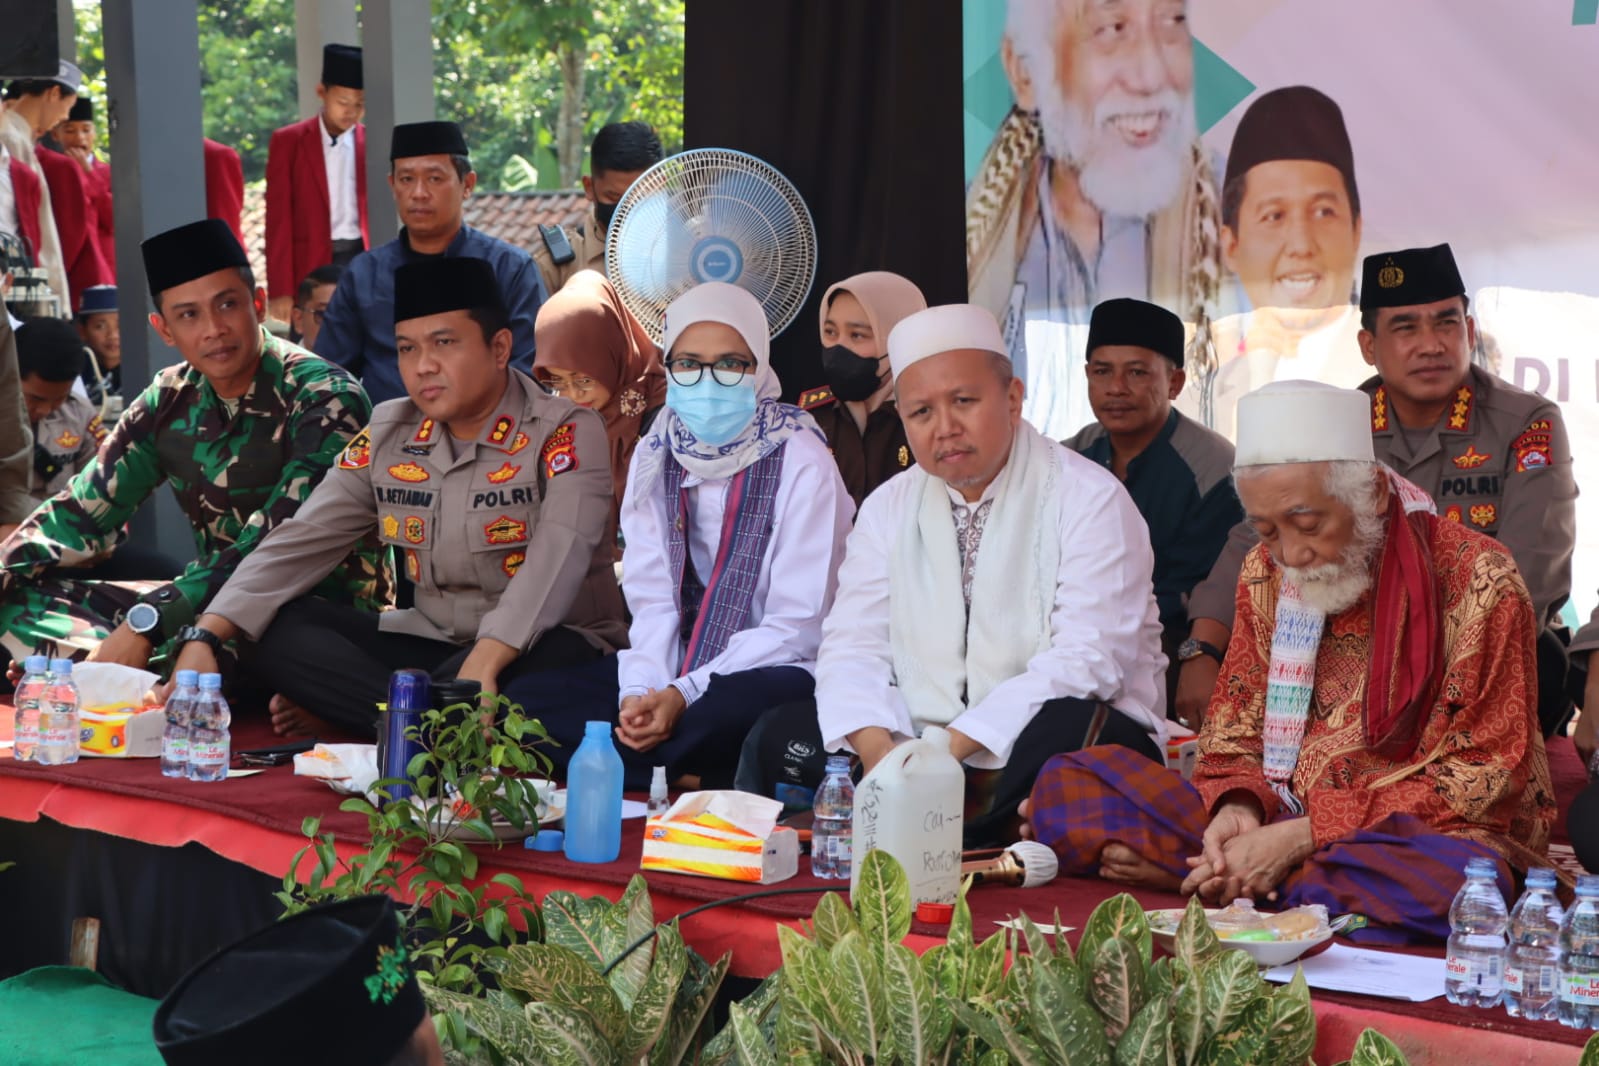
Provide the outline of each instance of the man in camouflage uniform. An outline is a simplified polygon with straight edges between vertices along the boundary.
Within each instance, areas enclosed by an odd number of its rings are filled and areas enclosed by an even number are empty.
[[[1470,363],[1476,332],[1463,282],[1448,245],[1371,255],[1365,259],[1360,299],[1362,352],[1378,373],[1361,387],[1372,399],[1371,425],[1376,459],[1432,494],[1439,516],[1495,538],[1510,552],[1528,588],[1538,623],[1539,717],[1547,737],[1569,716],[1567,638],[1560,612],[1570,593],[1577,491],[1570,442],[1555,402],[1518,388]],[[1232,624],[1239,569],[1256,536],[1247,522],[1235,528],[1211,575],[1194,590],[1189,607],[1194,639],[1225,649]],[[1177,698],[1179,712],[1208,701],[1220,664],[1201,656],[1183,662]]]
[[[15,657],[52,642],[62,653],[142,667],[196,614],[267,533],[292,515],[368,419],[371,407],[358,384],[344,371],[260,328],[265,292],[255,286],[244,252],[225,223],[206,219],[148,239],[142,249],[156,311],[150,323],[185,361],[164,369],[131,405],[94,460],[60,493],[38,508],[0,548],[0,636]],[[125,538],[124,525],[163,481],[169,481],[194,533],[197,558],[173,581],[147,589],[74,578],[74,568],[93,566]],[[367,536],[330,573],[320,589],[340,601],[375,610],[390,600],[391,582],[383,547]]]
[[[87,355],[74,325],[62,319],[40,318],[29,321],[16,331],[17,356],[22,393],[35,443],[29,489],[36,505],[65,488],[72,476],[84,468],[95,455],[106,434],[95,406],[72,390]]]
[[[511,319],[488,261],[466,256],[408,262],[394,273],[394,317],[398,364],[408,396],[377,405],[369,428],[350,444],[305,505],[237,568],[197,623],[181,632],[177,668],[212,669],[221,642],[243,635],[256,641],[240,654],[244,673],[277,689],[271,716],[279,733],[324,733],[330,727],[369,737],[393,669],[425,668],[438,680],[467,679],[494,693],[524,674],[588,661],[625,643],[626,631],[607,532],[614,504],[606,433],[598,416],[544,390],[513,367]],[[357,539],[375,534],[402,552],[406,573],[416,585],[415,607],[376,614],[306,594]]]

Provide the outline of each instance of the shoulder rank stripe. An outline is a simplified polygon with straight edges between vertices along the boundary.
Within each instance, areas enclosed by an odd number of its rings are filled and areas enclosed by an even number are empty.
[[[431,418],[425,418],[421,424],[412,439],[412,443],[430,443],[435,431],[435,421]]]
[[[1372,432],[1380,432],[1389,429],[1388,412],[1385,387],[1379,386],[1375,391],[1372,398]]]
[[[802,393],[798,400],[798,406],[806,410],[810,410],[834,401],[835,397],[830,387],[825,386],[807,390]]]
[[[502,445],[511,438],[511,434],[516,424],[515,420],[509,415],[501,415],[496,420],[488,438],[489,443],[495,445]]]
[[[1451,405],[1447,423],[1448,428],[1453,431],[1469,431],[1474,404],[1474,393],[1470,385],[1462,385],[1457,391]]]

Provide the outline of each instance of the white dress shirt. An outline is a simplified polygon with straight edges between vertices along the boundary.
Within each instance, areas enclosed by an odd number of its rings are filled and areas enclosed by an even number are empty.
[[[336,138],[332,138],[324,122],[319,124],[329,195],[331,240],[361,239],[361,233],[356,188],[355,134],[354,127],[347,129]]]
[[[10,168],[10,154],[4,145],[0,143],[0,232],[16,235],[20,235],[21,230],[16,211],[15,198]]]
[[[985,699],[948,723],[986,748],[966,760],[973,767],[993,769],[1006,765],[1018,735],[1046,702],[1063,696],[1103,701],[1145,727],[1159,745],[1165,740],[1164,656],[1160,649],[1160,627],[1152,580],[1153,558],[1147,526],[1119,480],[1096,464],[1063,447],[1057,451],[1061,475],[1055,500],[1038,500],[1038,519],[1052,523],[1059,536],[1060,554],[1049,647],[1029,660],[1026,671],[995,686]],[[820,732],[827,750],[849,750],[847,735],[864,727],[881,726],[899,738],[919,735],[921,726],[896,686],[890,631],[890,557],[918,483],[914,478],[894,478],[867,497],[848,543],[835,604],[825,623],[816,673]],[[950,489],[952,503],[966,507],[964,499]],[[994,492],[998,477],[983,496]]]
[[[722,653],[690,674],[678,677],[684,651],[680,611],[676,608],[668,545],[668,523],[676,518],[675,500],[670,508],[660,485],[640,499],[633,482],[642,464],[633,462],[619,516],[625,547],[623,592],[633,616],[629,631],[630,648],[618,652],[620,699],[673,685],[690,705],[704,693],[712,674],[728,674],[757,668],[792,665],[814,672],[823,619],[832,603],[854,506],[825,442],[803,430],[789,439],[783,455],[781,477],[773,505],[773,529],[758,574],[748,626],[732,637]],[[710,575],[718,549],[730,479],[704,481],[687,474],[683,482],[688,498],[687,551],[698,575]]]

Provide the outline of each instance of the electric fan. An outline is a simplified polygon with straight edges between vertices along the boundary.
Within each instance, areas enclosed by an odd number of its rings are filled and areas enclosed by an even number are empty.
[[[731,149],[695,149],[665,159],[642,174],[619,201],[607,231],[606,272],[625,306],[657,344],[662,342],[664,311],[673,299],[696,284],[715,281],[740,285],[760,300],[774,337],[792,321],[811,290],[816,264],[816,232],[807,206],[792,185],[778,170],[754,156]]]

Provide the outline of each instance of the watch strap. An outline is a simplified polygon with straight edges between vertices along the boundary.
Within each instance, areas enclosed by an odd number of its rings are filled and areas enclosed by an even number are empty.
[[[1180,661],[1189,661],[1202,655],[1210,657],[1220,665],[1224,660],[1225,652],[1212,643],[1194,638],[1188,638],[1180,650]]]
[[[183,626],[176,635],[176,643],[179,648],[189,643],[198,641],[210,647],[214,654],[220,657],[224,652],[223,641],[215,634],[208,630],[191,624]]]

